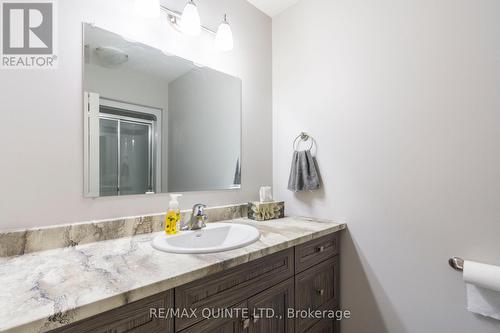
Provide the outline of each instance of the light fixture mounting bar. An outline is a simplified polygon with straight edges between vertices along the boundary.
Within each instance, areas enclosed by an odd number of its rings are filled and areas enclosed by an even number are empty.
[[[170,9],[162,5],[160,5],[162,11],[164,11],[167,15],[170,23],[177,27],[178,29],[178,21],[181,17],[181,13]],[[201,24],[201,29],[213,35],[217,35],[215,31],[202,25]]]

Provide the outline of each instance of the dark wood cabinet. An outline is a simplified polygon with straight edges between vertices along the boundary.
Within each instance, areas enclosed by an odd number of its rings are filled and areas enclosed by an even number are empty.
[[[250,322],[249,333],[294,333],[294,322],[293,318],[288,318],[287,312],[289,308],[294,308],[294,279],[291,278],[253,297],[248,300],[248,305],[250,316]]]
[[[294,307],[294,278],[292,277],[284,281],[253,296],[241,303],[236,307],[239,311],[227,311],[226,316],[232,314],[237,314],[234,316],[219,318],[219,314],[215,314],[217,318],[207,318],[204,316],[205,319],[181,331],[183,333],[198,333],[202,332],[211,333],[294,333],[294,323],[293,318],[287,318],[287,310]]]
[[[333,257],[296,275],[295,279],[296,307],[297,310],[311,311],[320,310],[334,310],[338,303],[338,281],[339,277],[338,264],[338,257]],[[314,318],[303,318],[295,321],[296,333],[303,333],[319,319]]]
[[[336,286],[337,262],[336,258],[332,258],[308,270],[297,275],[295,281],[297,296],[297,309],[310,309],[315,310],[320,308],[324,304],[330,301],[336,301],[337,295]]]
[[[165,292],[146,298],[112,310],[52,331],[54,333],[164,333],[173,331],[173,318],[151,318],[150,311],[151,308],[173,308],[173,290]]]
[[[175,324],[176,331],[180,331],[204,319],[201,313],[202,309],[219,309],[237,304],[262,291],[294,275],[294,255],[293,248],[285,250],[207,277],[187,284],[179,287],[175,288],[175,305],[180,309],[191,309],[196,310],[196,316],[192,317],[176,319]]]
[[[297,311],[306,310],[335,310],[339,305],[339,252],[338,235],[334,233],[227,270],[223,271],[127,305],[52,331],[54,333],[293,333],[339,333],[339,322],[330,319],[312,318],[296,318]],[[195,311],[195,316],[172,318],[150,318],[150,308],[156,309],[161,308],[169,309]]]
[[[247,329],[251,320],[243,316],[243,309],[248,309],[246,300],[245,302],[241,303],[234,307],[231,307],[229,312],[219,308],[220,312],[216,311],[214,313],[213,318],[209,318],[182,331],[184,333],[244,333]]]

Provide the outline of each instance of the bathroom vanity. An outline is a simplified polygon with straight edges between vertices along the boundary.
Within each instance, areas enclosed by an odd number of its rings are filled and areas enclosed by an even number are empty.
[[[297,332],[337,332],[335,321],[330,319],[303,318],[298,321],[288,317],[287,312],[296,312],[288,309],[303,310],[335,310],[338,305],[339,283],[339,240],[336,232],[317,239],[265,256],[261,258],[177,287],[116,309],[53,331],[55,333],[92,333],[119,332],[147,333],[176,332],[188,333],[211,332],[257,332],[262,333]],[[175,319],[168,315],[168,310],[162,315],[160,309],[179,309],[179,316]],[[248,314],[242,310],[220,311],[231,308],[248,309]],[[268,314],[273,318],[267,318],[265,308]],[[219,318],[225,315],[229,318]]]
[[[18,256],[0,257],[0,283],[3,287],[0,293],[0,332],[5,333],[105,333],[114,332],[143,333],[246,332],[337,332],[336,321],[307,318],[296,320],[288,315],[296,310],[332,310],[337,308],[339,303],[339,236],[345,225],[331,221],[306,218],[290,217],[268,222],[258,222],[241,217],[241,207],[222,207],[208,211],[211,220],[252,226],[259,230],[260,238],[254,243],[234,250],[202,254],[180,254],[158,251],[151,245],[154,238],[161,234],[161,215],[120,220],[116,230],[133,230],[133,235],[107,239],[106,235],[115,236],[114,221],[97,222],[44,229],[39,229],[3,235],[2,246],[9,244],[8,249],[14,249],[18,239],[25,239],[23,247],[17,249]],[[60,247],[55,247],[55,242],[61,240],[69,241]],[[95,230],[107,230],[107,233],[95,234]],[[169,309],[178,311],[174,316]],[[266,316],[265,309],[272,312]]]

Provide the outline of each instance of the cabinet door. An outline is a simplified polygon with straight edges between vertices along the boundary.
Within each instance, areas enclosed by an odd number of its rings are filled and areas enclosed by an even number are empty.
[[[293,333],[294,329],[293,318],[288,318],[287,311],[294,308],[294,280],[291,278],[271,288],[264,291],[249,299],[248,303],[250,319],[249,333]]]
[[[248,313],[243,310],[247,310],[247,303],[244,302],[236,306],[229,308],[230,311],[225,311],[225,309],[219,309],[223,312],[214,312],[213,318],[208,318],[180,332],[181,333],[241,333],[245,332],[249,325],[250,321],[248,318],[244,318]]]
[[[313,311],[318,310],[333,310],[338,304],[338,284],[339,278],[338,261],[338,257],[335,257],[310,268],[295,276],[295,286],[296,306],[297,310]],[[305,331],[314,324],[317,318],[302,318],[295,321],[295,329],[297,333],[301,333]]]
[[[293,248],[291,248],[256,260],[181,286],[175,289],[175,305],[182,311],[185,309],[194,310],[197,316],[176,318],[175,326],[176,332],[183,330],[202,320],[201,310],[205,308],[218,309],[237,304],[293,276],[294,272],[294,255]]]
[[[168,309],[173,307],[173,292],[171,290],[128,304],[118,308],[55,330],[50,333],[169,333],[173,332],[173,320],[170,318],[151,318],[149,309],[153,308],[157,309],[162,308]]]

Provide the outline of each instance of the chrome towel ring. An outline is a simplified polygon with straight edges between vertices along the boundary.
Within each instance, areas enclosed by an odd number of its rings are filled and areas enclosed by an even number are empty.
[[[311,136],[304,132],[302,132],[294,139],[293,144],[293,149],[294,151],[298,151],[298,147],[299,149],[301,143],[305,143],[309,141],[309,145],[307,149],[305,150],[311,150],[315,144],[316,144],[314,139]]]

